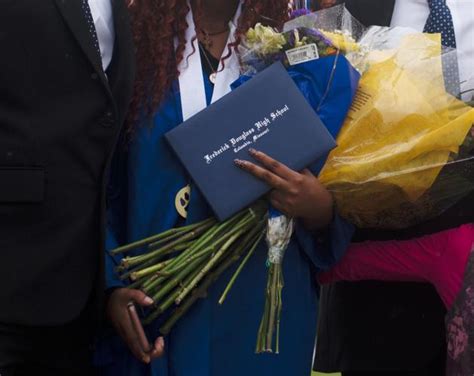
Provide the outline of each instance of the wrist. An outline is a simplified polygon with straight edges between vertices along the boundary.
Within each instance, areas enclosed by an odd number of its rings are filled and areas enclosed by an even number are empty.
[[[319,205],[313,210],[307,216],[301,217],[301,221],[304,227],[309,231],[315,231],[320,230],[327,227],[333,221],[334,217],[334,202],[331,194],[327,191],[327,196],[325,200],[321,201],[321,204]]]

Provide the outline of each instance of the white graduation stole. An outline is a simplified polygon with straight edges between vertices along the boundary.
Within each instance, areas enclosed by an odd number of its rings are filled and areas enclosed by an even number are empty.
[[[181,100],[183,121],[185,121],[194,115],[207,107],[207,103],[202,65],[197,38],[195,38],[196,31],[191,7],[188,0],[189,11],[186,19],[188,26],[185,36],[186,42],[183,60],[178,67],[180,73],[179,80],[180,96]],[[230,84],[239,78],[240,72],[239,60],[233,50],[230,56],[223,65],[222,58],[218,70],[211,103],[215,102],[231,91]],[[175,206],[177,211],[181,217],[187,218],[187,210],[191,193],[191,189],[188,184],[178,192],[175,198]],[[226,46],[223,52],[223,55],[227,54],[227,46],[235,41],[235,33],[242,9],[243,0],[241,0],[233,20],[230,24],[230,31]],[[175,46],[178,44],[175,38]]]
[[[179,83],[183,120],[183,122],[202,110],[207,107],[204,79],[198,41],[195,37],[196,31],[191,7],[188,1],[190,10],[187,15],[188,28],[186,31],[186,43],[183,60],[178,67],[180,72]],[[239,60],[233,50],[231,56],[223,62],[220,62],[215,84],[211,103],[215,102],[231,91],[230,84],[236,80],[240,74]],[[243,1],[241,0],[234,18],[230,23],[230,31],[227,43],[227,46],[235,41],[235,33],[242,10]],[[228,50],[226,46],[223,53],[223,56],[227,54]]]

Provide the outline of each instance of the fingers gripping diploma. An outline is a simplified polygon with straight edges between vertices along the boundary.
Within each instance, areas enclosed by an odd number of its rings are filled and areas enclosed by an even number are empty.
[[[153,344],[148,341],[142,325],[136,308],[136,304],[145,307],[153,305],[153,300],[142,292],[137,290],[121,288],[114,291],[110,296],[107,307],[107,313],[110,320],[123,340],[126,342],[131,352],[140,360],[145,363],[150,363],[152,360],[162,356],[164,351],[164,341],[162,337],[157,338]]]
[[[301,219],[306,227],[310,230],[314,230],[325,227],[331,222],[333,213],[333,199],[330,193],[326,189],[310,171],[306,169],[300,173],[291,169],[262,152],[253,149],[249,149],[249,153],[260,165],[247,161],[237,159],[234,164],[263,181],[273,188],[269,196],[271,204],[278,210],[290,217]]]

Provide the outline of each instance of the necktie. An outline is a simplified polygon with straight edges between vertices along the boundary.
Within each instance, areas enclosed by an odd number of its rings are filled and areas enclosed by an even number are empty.
[[[90,35],[92,39],[93,44],[98,56],[100,62],[102,60],[99,42],[98,39],[95,26],[90,8],[88,1],[89,0],[82,0],[82,7],[85,17]]]
[[[442,45],[454,49],[456,48],[456,39],[453,20],[451,12],[445,0],[427,0],[430,9],[430,13],[423,31],[426,33],[441,33]],[[460,86],[459,71],[456,52],[453,51],[448,53],[443,56],[443,69],[446,91],[458,97],[460,90]]]

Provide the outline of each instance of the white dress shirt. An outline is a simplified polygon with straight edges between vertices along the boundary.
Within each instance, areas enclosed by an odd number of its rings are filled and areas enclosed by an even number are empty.
[[[111,0],[88,0],[92,16],[95,26],[100,48],[103,70],[106,70],[112,60],[115,36]]]
[[[451,11],[455,30],[458,58],[461,87],[462,92],[468,90],[474,89],[474,0],[447,0],[446,2]],[[391,26],[401,26],[410,27],[422,32],[430,12],[428,4],[428,0],[396,0]],[[472,97],[473,92],[469,92],[468,98]]]

